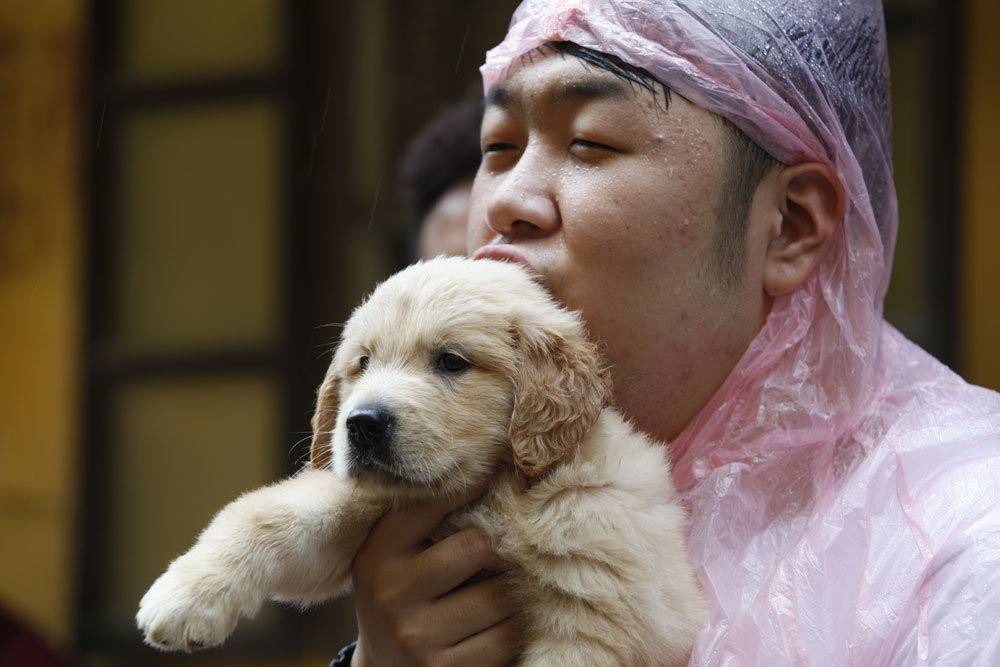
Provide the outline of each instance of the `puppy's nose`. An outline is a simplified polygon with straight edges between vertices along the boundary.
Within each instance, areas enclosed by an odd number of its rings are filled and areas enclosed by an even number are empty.
[[[351,411],[346,420],[349,441],[352,446],[364,448],[384,448],[388,441],[394,424],[392,414],[382,406],[362,406]]]

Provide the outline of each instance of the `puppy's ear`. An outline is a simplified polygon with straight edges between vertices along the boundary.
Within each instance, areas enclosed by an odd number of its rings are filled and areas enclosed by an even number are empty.
[[[594,424],[605,405],[609,394],[609,377],[596,346],[576,331],[567,336],[546,328],[518,326],[514,333],[518,354],[517,367],[514,373],[514,405],[508,434],[512,446],[514,463],[529,476],[537,477],[573,451]]]
[[[314,468],[328,468],[332,460],[332,451],[331,447],[332,433],[336,423],[339,406],[339,381],[331,364],[317,393],[317,403],[311,422],[313,431],[310,455],[310,465]]]

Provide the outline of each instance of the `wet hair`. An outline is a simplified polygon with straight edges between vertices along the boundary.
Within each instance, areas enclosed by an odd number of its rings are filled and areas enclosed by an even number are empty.
[[[399,183],[407,221],[407,244],[414,255],[425,216],[447,190],[460,182],[474,178],[481,160],[480,141],[480,130],[483,114],[483,101],[481,95],[474,95],[445,108],[428,123],[411,141],[402,158],[399,169]]]
[[[728,288],[741,284],[745,265],[745,244],[749,212],[756,188],[767,174],[780,163],[727,119],[717,116],[725,131],[725,147],[728,169],[719,187],[721,220],[716,232],[715,247],[719,274]],[[669,109],[671,90],[646,70],[632,65],[615,56],[569,42],[550,42],[540,48],[548,49],[577,58],[589,65],[611,73],[658,96],[662,93],[664,109]]]

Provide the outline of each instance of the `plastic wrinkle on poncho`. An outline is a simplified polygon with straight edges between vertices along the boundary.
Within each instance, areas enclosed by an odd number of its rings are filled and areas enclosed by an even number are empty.
[[[710,617],[692,656],[692,664],[765,665],[1000,664],[1000,395],[968,384],[882,321],[882,304],[889,277],[897,225],[897,207],[892,175],[886,42],[881,3],[870,1],[692,0],[688,2],[526,0],[515,13],[505,40],[489,52],[482,73],[487,91],[529,52],[550,41],[568,41],[614,55],[645,70],[685,98],[731,121],[782,162],[822,161],[834,167],[848,196],[847,212],[835,246],[819,269],[797,292],[776,300],[765,325],[724,384],[670,448],[675,480],[690,510],[689,551],[710,602]]]

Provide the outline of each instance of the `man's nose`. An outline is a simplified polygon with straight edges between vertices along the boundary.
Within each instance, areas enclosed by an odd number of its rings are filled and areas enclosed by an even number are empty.
[[[490,194],[486,214],[488,226],[493,232],[511,240],[543,237],[555,231],[560,223],[560,215],[556,200],[555,192],[558,176],[556,167],[546,164],[539,152],[530,148],[523,153],[515,166],[504,176],[496,181],[496,189]]]

